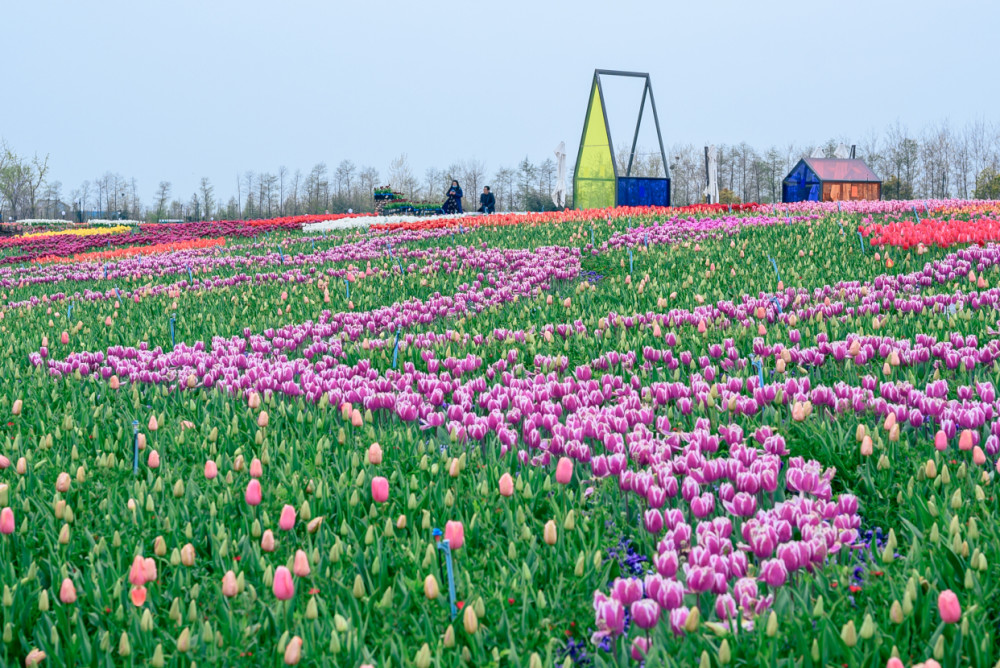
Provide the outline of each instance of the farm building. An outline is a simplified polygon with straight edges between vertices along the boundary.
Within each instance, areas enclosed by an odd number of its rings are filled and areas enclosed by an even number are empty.
[[[805,158],[799,161],[783,181],[782,188],[782,202],[815,201],[872,200],[881,200],[881,181],[861,159],[849,159]]]

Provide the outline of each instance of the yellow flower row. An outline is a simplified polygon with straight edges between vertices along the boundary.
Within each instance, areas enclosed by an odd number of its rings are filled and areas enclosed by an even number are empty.
[[[63,235],[82,236],[87,236],[119,233],[131,230],[126,226],[116,226],[112,227],[77,228],[23,235],[21,239],[33,239],[46,237]]]

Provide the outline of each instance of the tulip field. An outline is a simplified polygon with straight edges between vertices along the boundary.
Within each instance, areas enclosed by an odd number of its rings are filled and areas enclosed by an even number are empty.
[[[0,666],[511,666],[825,667],[1000,666],[1000,203],[947,200],[598,210],[367,222],[364,216],[304,216],[258,221],[47,227],[0,240]]]

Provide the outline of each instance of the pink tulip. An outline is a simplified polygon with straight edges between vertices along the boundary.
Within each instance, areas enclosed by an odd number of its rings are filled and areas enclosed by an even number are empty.
[[[62,582],[59,593],[60,602],[67,605],[74,603],[77,599],[77,593],[73,581],[69,578],[65,578]]]
[[[383,452],[379,443],[375,442],[370,445],[367,454],[368,462],[373,465],[377,465],[381,464],[383,457]]]
[[[659,621],[660,617],[660,607],[656,601],[647,598],[632,603],[630,610],[633,620],[639,628],[647,630],[655,627]]]
[[[130,591],[130,599],[135,607],[140,607],[145,603],[147,596],[147,589],[143,586],[135,586]]]
[[[499,490],[501,495],[505,497],[509,497],[513,495],[514,491],[514,482],[511,474],[508,472],[502,475],[499,481]]]
[[[860,452],[862,456],[872,456],[873,452],[873,443],[871,438],[867,434],[863,440],[860,448]]]
[[[155,559],[151,558],[143,558],[143,571],[145,582],[155,582],[157,578],[157,568]]]
[[[450,549],[457,550],[461,548],[464,544],[464,527],[461,521],[448,521],[446,524],[444,533],[445,539],[449,541]]]
[[[986,457],[984,452],[980,446],[974,446],[973,451],[973,460],[974,464],[978,465],[982,465],[986,463]]]
[[[71,479],[67,472],[61,472],[57,477],[56,486],[56,490],[61,493],[67,493],[70,487]]]
[[[218,468],[216,463],[212,460],[207,460],[205,464],[204,474],[206,479],[212,480],[217,477],[218,473]]]
[[[293,568],[293,573],[299,577],[305,577],[309,576],[311,571],[308,558],[304,550],[298,549],[295,554]]]
[[[943,451],[947,449],[948,445],[948,440],[947,436],[943,430],[939,430],[935,435],[934,443],[935,447],[938,451]]]
[[[60,338],[61,342],[63,345],[67,345],[69,342],[69,334],[67,331],[63,331]]]
[[[118,390],[120,387],[120,382],[117,375],[112,375],[109,381],[109,386],[111,390]]]
[[[561,457],[558,462],[556,472],[556,481],[561,484],[565,485],[571,481],[573,473],[573,461],[568,457]]]
[[[973,445],[973,436],[971,430],[966,429],[961,432],[959,440],[959,449],[963,451],[967,451],[972,449]]]
[[[362,415],[360,411],[354,408],[351,415],[351,423],[353,427],[361,427],[364,423]]]
[[[249,505],[254,506],[260,505],[262,498],[261,486],[258,479],[255,478],[250,480],[246,489],[245,496],[246,503]]]
[[[148,422],[148,429],[150,432],[154,432],[158,430],[158,423],[157,419],[155,415],[151,415]]]
[[[886,668],[905,668],[903,662],[897,657],[891,657],[886,664]]]
[[[950,624],[958,622],[961,618],[962,613],[959,601],[955,593],[949,589],[940,593],[938,597],[938,607],[941,618],[944,622]]]
[[[137,436],[137,446],[140,451],[145,450],[146,444],[146,438],[144,433],[139,433]]]
[[[11,461],[6,456],[0,455],[0,470],[6,469],[11,466]]]
[[[111,317],[107,316],[104,323],[106,327],[110,327],[113,325],[113,321]]]
[[[293,597],[295,590],[292,574],[285,566],[279,566],[274,573],[273,584],[273,594],[280,600],[288,600]]]
[[[17,416],[21,414],[22,410],[23,403],[21,399],[16,399],[13,404],[11,411],[14,416]]]
[[[389,496],[389,486],[388,481],[385,477],[377,476],[372,479],[371,487],[373,500],[378,503],[383,503],[387,501]]]
[[[269,528],[263,532],[261,543],[261,549],[266,552],[273,552],[275,549],[275,539],[273,533]]]
[[[150,469],[157,469],[160,465],[160,456],[156,450],[150,450],[148,457],[147,464]]]
[[[253,411],[260,407],[261,403],[261,399],[260,395],[256,392],[252,392],[249,396],[248,401],[248,405]]]
[[[283,659],[286,665],[297,665],[301,659],[303,640],[298,636],[293,636],[286,646],[286,647]]]
[[[129,575],[129,582],[134,586],[139,587],[145,584],[146,580],[145,562],[141,555],[136,555],[133,560]]]
[[[235,597],[238,593],[238,586],[237,579],[233,571],[229,569],[222,579],[222,591],[223,595],[229,598]]]
[[[261,411],[258,416],[257,423],[258,427],[263,428],[267,426],[269,422],[269,418],[266,411]]]
[[[284,531],[288,531],[294,528],[296,520],[296,512],[293,506],[286,504],[282,510],[279,521],[279,528]]]
[[[251,463],[249,472],[251,477],[258,478],[262,477],[262,463],[258,458],[254,458]]]

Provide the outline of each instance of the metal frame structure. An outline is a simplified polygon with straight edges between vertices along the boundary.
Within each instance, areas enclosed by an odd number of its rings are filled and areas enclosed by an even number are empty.
[[[621,176],[616,162],[613,142],[601,80],[602,76],[641,78],[644,82],[643,91],[625,177],[631,179],[631,171],[636,151],[638,138],[647,96],[650,102],[665,177],[669,183],[670,171],[665,152],[649,73],[595,69],[592,86],[588,99],[588,107],[583,128],[574,171],[574,205],[576,204],[577,180],[587,132],[590,123],[595,89],[600,101],[605,130],[607,136],[615,182],[615,205],[618,205],[618,180]]]

